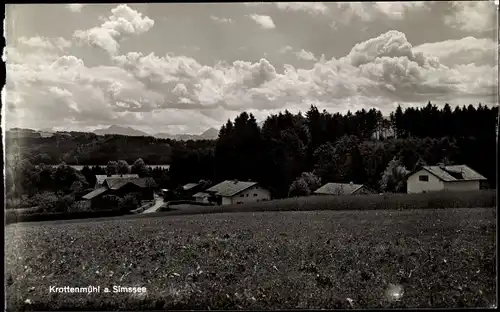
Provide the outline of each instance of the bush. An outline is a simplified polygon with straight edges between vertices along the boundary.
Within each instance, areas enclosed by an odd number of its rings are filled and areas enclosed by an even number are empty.
[[[92,211],[92,208],[89,202],[87,201],[76,201],[69,207],[68,212],[74,213],[77,212],[87,212]]]
[[[104,195],[102,198],[102,205],[107,208],[113,210],[118,210],[120,205],[120,201],[121,201],[120,197],[119,197],[115,195]]]
[[[290,185],[289,192],[289,196],[307,196],[309,195],[321,186],[321,179],[313,173],[309,172],[303,172],[300,177],[299,177]]]
[[[121,201],[119,205],[119,210],[123,212],[128,212],[132,210],[136,209],[139,207],[139,203],[137,199],[137,196],[133,194],[127,194]]]
[[[239,212],[276,211],[308,211],[331,210],[401,210],[424,209],[466,208],[489,207],[495,207],[496,197],[496,190],[480,190],[478,191],[456,192],[437,192],[417,194],[400,194],[396,193],[392,194],[388,193],[381,195],[349,195],[333,196],[323,195],[302,197],[238,204],[209,207],[205,207],[198,209],[181,210],[170,212],[171,215],[184,214]],[[174,201],[174,205],[180,203]]]
[[[40,209],[44,212],[55,212],[56,210],[58,200],[58,196],[56,194],[49,192],[45,192],[45,193],[34,195],[34,199],[38,201]]]

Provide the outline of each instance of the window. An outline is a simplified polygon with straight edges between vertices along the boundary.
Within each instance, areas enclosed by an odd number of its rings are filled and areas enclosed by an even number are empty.
[[[244,194],[241,194],[240,197],[244,197]]]
[[[250,195],[248,194],[244,195],[247,197]]]
[[[258,196],[258,195],[254,193],[253,195],[254,197]]]
[[[419,181],[428,182],[429,180],[429,179],[428,175],[420,175],[419,177]]]

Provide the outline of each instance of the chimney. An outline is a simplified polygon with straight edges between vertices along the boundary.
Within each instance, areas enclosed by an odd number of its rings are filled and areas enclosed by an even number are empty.
[[[235,183],[233,184],[237,184],[238,182],[238,180],[236,178],[233,182]]]
[[[348,184],[353,185],[353,182],[352,181]]]

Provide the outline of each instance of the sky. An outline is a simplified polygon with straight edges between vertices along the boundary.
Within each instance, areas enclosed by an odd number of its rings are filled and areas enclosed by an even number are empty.
[[[437,105],[496,105],[498,92],[497,9],[493,2],[328,2],[207,3],[101,4],[10,4],[6,6],[5,33],[7,44],[4,53],[7,73],[4,108],[6,128],[17,127],[44,129],[87,131],[112,125],[128,126],[150,133],[200,133],[211,127],[217,128],[243,111],[252,112],[258,121],[281,111],[304,112],[312,105],[333,113],[375,108],[387,116],[399,104],[403,107],[425,105],[429,101]]]

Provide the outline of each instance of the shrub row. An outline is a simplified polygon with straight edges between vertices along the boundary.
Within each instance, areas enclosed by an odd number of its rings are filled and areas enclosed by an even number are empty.
[[[372,210],[385,209],[394,210],[421,209],[462,208],[489,207],[494,207],[496,199],[496,190],[479,190],[477,191],[455,192],[433,192],[417,194],[395,194],[388,193],[380,195],[358,195],[326,196],[320,195],[305,197],[289,198],[281,200],[264,202],[258,204],[254,204],[258,210],[282,210],[286,211],[293,210]],[[231,205],[226,208],[237,210],[239,205]],[[253,209],[252,204],[241,207],[247,209]]]
[[[280,211],[301,211],[324,210],[383,210],[437,209],[454,208],[494,207],[496,200],[496,190],[479,190],[477,191],[455,192],[437,192],[417,194],[394,194],[388,193],[381,195],[373,195],[313,196],[290,198],[276,200],[227,205],[210,207],[204,207],[175,210],[161,209],[167,213],[173,215],[207,213],[234,212]]]

